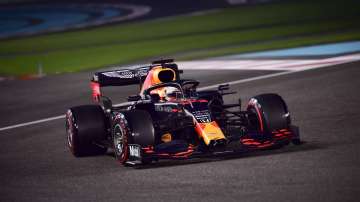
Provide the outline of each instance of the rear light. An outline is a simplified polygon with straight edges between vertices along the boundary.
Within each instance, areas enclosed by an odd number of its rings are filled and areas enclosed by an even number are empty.
[[[93,99],[95,102],[99,102],[100,100],[101,92],[99,83],[95,82],[91,82],[92,95]]]

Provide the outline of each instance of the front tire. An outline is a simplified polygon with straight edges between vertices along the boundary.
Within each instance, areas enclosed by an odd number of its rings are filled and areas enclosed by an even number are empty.
[[[136,144],[142,147],[153,146],[155,142],[155,134],[152,120],[150,115],[147,111],[141,110],[133,110],[129,111],[126,111],[116,115],[114,122],[112,131],[113,135],[114,151],[116,159],[122,164],[124,164],[130,159],[129,152],[129,144]],[[147,164],[151,163],[152,159],[147,158],[142,155],[142,164]]]
[[[115,157],[118,162],[122,164],[125,164],[129,157],[129,131],[124,119],[122,120],[116,120],[115,124],[113,128],[113,137],[114,151]]]
[[[259,131],[267,135],[271,135],[273,131],[284,129],[289,129],[291,121],[287,106],[285,102],[282,97],[276,94],[261,94],[251,98],[248,105],[247,110],[251,114],[255,114],[257,119],[256,123],[252,123]]]

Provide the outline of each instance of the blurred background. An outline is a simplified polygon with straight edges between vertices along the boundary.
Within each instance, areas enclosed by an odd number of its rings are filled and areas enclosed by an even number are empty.
[[[174,57],[178,60],[198,59],[237,53],[244,53],[265,50],[353,40],[360,39],[360,2],[355,0],[196,0],[121,0],[50,0],[0,0],[0,77],[26,78],[38,75],[53,74],[97,69],[115,65],[123,65],[142,62],[161,57]]]
[[[357,202],[360,183],[360,90],[360,0],[0,0],[0,201],[197,201],[268,201],[287,202],[322,201],[329,202],[350,201]],[[231,83],[231,90],[239,93],[224,96],[225,103],[238,103],[240,97],[243,101],[243,110],[250,97],[265,93],[279,93],[287,103],[294,124],[300,127],[301,138],[307,143],[300,146],[290,146],[279,149],[212,158],[192,159],[188,161],[157,162],[143,169],[134,169],[120,166],[109,151],[108,155],[83,158],[75,158],[70,154],[66,137],[64,114],[70,107],[87,104],[94,104],[91,98],[90,79],[95,71],[113,68],[138,67],[153,60],[172,56],[184,72],[181,76],[186,79],[197,79],[200,83],[199,90],[216,89],[219,84]],[[129,95],[138,94],[139,85],[103,89],[103,94],[110,97],[114,104],[126,101]]]

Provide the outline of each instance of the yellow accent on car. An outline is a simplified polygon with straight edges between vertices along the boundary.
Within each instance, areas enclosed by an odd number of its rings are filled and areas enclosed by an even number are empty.
[[[174,81],[176,79],[176,75],[175,71],[169,68],[163,68],[161,66],[153,68],[152,80],[153,84],[158,84],[164,82]],[[171,74],[167,74],[168,77],[165,78],[167,79],[161,78],[160,74],[165,72],[169,72]]]
[[[161,136],[161,140],[166,143],[166,142],[170,142],[172,139],[172,135],[170,133],[166,133]]]
[[[206,145],[210,145],[210,141],[215,140],[226,139],[222,131],[215,122],[211,122],[209,123],[197,123],[196,126],[196,130],[198,133],[203,139]]]
[[[145,90],[157,84],[174,81],[176,80],[176,72],[170,68],[165,68],[161,66],[155,66],[157,67],[153,67],[148,73],[142,86],[140,94],[143,94]],[[162,89],[155,90],[160,92],[152,92],[159,94],[161,98],[163,93],[162,91],[161,93]]]

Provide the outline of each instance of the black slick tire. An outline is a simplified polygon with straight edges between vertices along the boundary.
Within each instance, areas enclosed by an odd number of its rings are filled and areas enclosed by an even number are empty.
[[[101,107],[97,105],[84,105],[71,108],[67,111],[66,116],[66,126],[67,138],[68,146],[71,152],[74,156],[79,157],[97,155],[104,154],[107,150],[107,148],[98,146],[99,145],[93,144],[106,138],[106,134],[105,115]]]
[[[142,147],[153,146],[155,142],[155,134],[152,120],[150,115],[147,111],[141,110],[133,110],[129,111],[125,111],[115,117],[112,131],[114,143],[115,158],[122,164],[125,164],[129,157],[129,144],[136,144]],[[142,156],[142,163],[147,164],[151,163],[151,159],[147,158],[146,156]]]
[[[262,94],[254,97],[250,99],[247,109],[250,113],[256,114],[257,120],[257,129],[262,133],[270,135],[274,131],[282,129],[289,129],[291,121],[287,106],[285,102],[282,97],[276,94]]]

